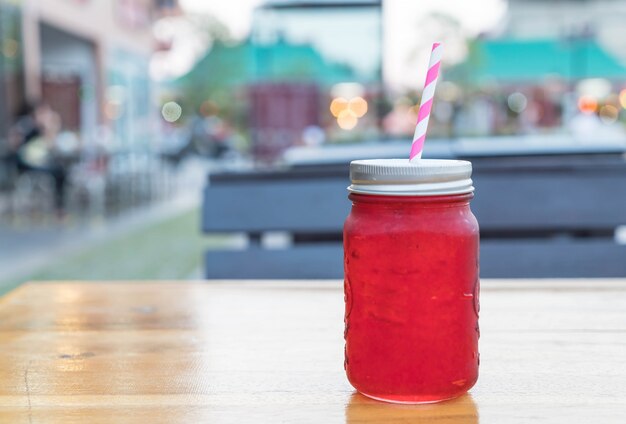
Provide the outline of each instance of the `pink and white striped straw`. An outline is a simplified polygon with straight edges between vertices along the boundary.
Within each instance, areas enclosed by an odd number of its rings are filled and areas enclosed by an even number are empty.
[[[442,43],[433,43],[428,70],[419,108],[417,122],[412,144],[409,159],[411,163],[421,159],[424,144],[435,91],[435,89],[438,78],[443,49]]]

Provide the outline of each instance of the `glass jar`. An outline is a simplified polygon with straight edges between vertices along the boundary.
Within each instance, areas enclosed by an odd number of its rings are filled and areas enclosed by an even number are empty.
[[[396,159],[353,161],[350,166],[352,184],[349,188],[352,210],[344,225],[345,313],[345,367],[349,381],[359,392],[374,399],[402,403],[430,403],[457,397],[471,388],[477,380],[479,359],[478,350],[478,326],[479,296],[478,259],[479,235],[478,224],[469,207],[473,192],[470,163],[466,161],[438,160],[421,160],[415,164]]]

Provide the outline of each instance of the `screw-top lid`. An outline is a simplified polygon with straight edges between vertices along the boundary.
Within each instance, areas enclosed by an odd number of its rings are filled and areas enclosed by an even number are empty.
[[[470,162],[459,160],[447,160],[423,159],[412,163],[407,159],[374,159],[352,161],[350,165],[350,177],[352,183],[348,190],[354,193],[385,195],[406,195],[423,196],[471,193],[474,189],[471,178],[472,166]]]

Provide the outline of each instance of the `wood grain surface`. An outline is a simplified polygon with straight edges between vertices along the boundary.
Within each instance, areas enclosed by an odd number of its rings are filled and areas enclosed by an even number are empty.
[[[475,389],[457,400],[426,406],[407,406],[379,403],[355,393],[345,378],[343,368],[343,294],[340,281],[259,281],[179,283],[65,283],[25,284],[0,300],[0,423],[282,423],[534,423],[626,423],[626,280],[484,281],[481,299],[481,374]]]

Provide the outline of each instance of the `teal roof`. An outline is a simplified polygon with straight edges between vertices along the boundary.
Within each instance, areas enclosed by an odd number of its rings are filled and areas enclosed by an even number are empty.
[[[602,77],[612,79],[622,79],[626,77],[626,68],[614,57],[607,52],[594,39],[559,40],[549,39],[527,40],[506,39],[504,40],[477,40],[470,45],[469,54],[465,62],[448,70],[444,76],[448,79],[477,85],[493,81],[508,83],[521,82],[537,82],[549,76],[559,76],[567,80],[574,80],[593,77]]]
[[[255,45],[248,41],[237,45],[228,45],[221,43],[216,43],[213,47],[194,67],[190,72],[179,79],[179,83],[192,82],[200,82],[204,85],[216,87],[229,87],[264,81],[301,81],[328,84],[349,80],[355,80],[355,74],[349,66],[328,61],[312,46],[307,44],[289,44],[280,39],[277,43],[269,45]]]

